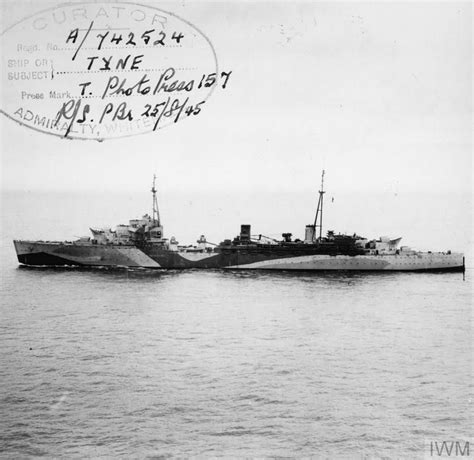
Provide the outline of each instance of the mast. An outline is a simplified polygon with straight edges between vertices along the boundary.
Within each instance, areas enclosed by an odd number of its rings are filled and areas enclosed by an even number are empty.
[[[320,242],[322,238],[323,216],[323,196],[325,192],[324,189],[324,178],[325,172],[323,169],[322,173],[321,182],[321,188],[319,191],[319,197],[314,224],[315,229],[319,227],[319,240]],[[313,236],[313,242],[314,240],[314,234]],[[318,224],[318,220],[319,218],[319,222]]]
[[[156,180],[156,176],[154,173],[153,180],[153,185],[151,190],[153,197],[153,211],[152,218],[153,216],[153,221],[157,223],[157,226],[160,226],[160,217],[159,212],[157,199],[156,195],[156,191],[157,191],[155,186]]]

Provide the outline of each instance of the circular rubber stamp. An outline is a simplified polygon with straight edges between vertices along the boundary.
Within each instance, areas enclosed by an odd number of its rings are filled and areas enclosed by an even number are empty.
[[[21,124],[37,131],[71,139],[89,139],[102,140],[152,132],[179,121],[197,116],[204,110],[206,101],[216,87],[225,88],[232,72],[219,71],[215,51],[210,41],[197,27],[173,14],[154,7],[125,2],[111,3],[94,2],[64,5],[42,11],[15,24],[3,32],[2,80],[3,89],[1,112]]]

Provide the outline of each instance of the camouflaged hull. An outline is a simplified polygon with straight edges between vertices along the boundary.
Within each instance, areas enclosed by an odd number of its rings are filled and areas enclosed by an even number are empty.
[[[131,245],[110,245],[82,244],[61,242],[23,241],[16,240],[14,243],[19,262],[26,265],[47,266],[131,267],[153,269],[186,269],[190,268],[213,269],[225,268],[236,269],[293,270],[328,271],[464,271],[464,258],[462,254],[454,253],[426,253],[416,252],[408,254],[364,255],[356,254],[326,254],[320,245],[306,244],[282,246],[238,246],[218,248],[212,251],[197,252],[175,251],[167,249],[160,245],[148,245],[141,248]]]

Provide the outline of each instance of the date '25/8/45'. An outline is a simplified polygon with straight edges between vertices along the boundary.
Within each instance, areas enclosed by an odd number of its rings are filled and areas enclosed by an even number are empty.
[[[141,108],[130,109],[125,101],[118,103],[109,102],[97,113],[91,109],[91,104],[83,104],[83,98],[85,89],[91,82],[80,84],[82,88],[80,99],[71,99],[63,104],[56,117],[56,126],[63,118],[69,122],[65,137],[67,137],[74,123],[82,124],[95,122],[99,124],[104,122],[123,121],[131,121],[138,117],[151,117],[155,119],[153,130],[158,128],[162,118],[173,118],[175,123],[179,120],[183,112],[188,116],[200,114],[203,101],[189,105],[189,97],[180,96],[170,97],[154,105],[146,104]],[[110,77],[101,99],[108,95],[123,96],[140,95],[144,96],[149,93],[154,96],[161,91],[167,92],[192,91],[195,85],[195,80],[167,82],[173,77],[176,71],[170,67],[160,78],[154,89],[150,86],[146,74],[137,82],[133,85],[127,85],[126,78],[121,81],[116,76]],[[204,74],[196,89],[200,89],[203,86],[207,88],[217,83],[216,73],[208,75]],[[231,72],[222,72],[220,86],[225,89]]]
[[[204,100],[194,105],[188,104],[189,96],[183,102],[179,97],[173,98],[169,97],[164,101],[153,105],[149,104],[145,104],[142,111],[139,112],[140,117],[151,117],[155,119],[153,130],[158,129],[160,122],[163,118],[172,118],[174,123],[178,121],[183,113],[187,116],[199,114]],[[90,105],[86,104],[82,107],[82,99],[70,100],[63,105],[57,115],[56,122],[58,124],[62,117],[70,122],[64,137],[68,135],[74,122],[80,124],[90,122],[94,122],[94,118],[87,118],[91,111]],[[111,122],[117,120],[121,121],[123,120],[132,121],[134,117],[132,110],[128,108],[126,102],[122,102],[116,106],[112,103],[107,103],[104,107],[100,115],[98,122],[100,124],[106,121]]]

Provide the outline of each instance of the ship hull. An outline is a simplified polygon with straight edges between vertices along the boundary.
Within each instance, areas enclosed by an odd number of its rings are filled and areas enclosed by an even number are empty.
[[[339,255],[333,256],[317,255],[294,257],[259,262],[229,267],[229,268],[252,269],[281,270],[302,270],[325,271],[415,271],[464,270],[464,259],[462,254],[424,253],[409,255],[361,255],[351,256]]]
[[[160,268],[157,262],[150,258],[145,253],[134,246],[104,245],[86,245],[70,243],[50,242],[20,241],[16,240],[14,242],[19,262],[26,265],[66,266],[102,266],[127,267]]]
[[[290,250],[273,252],[269,250],[261,251],[255,250],[251,252],[238,250],[214,252],[180,252],[159,248],[146,248],[140,249],[131,245],[99,245],[51,242],[13,241],[19,262],[26,265],[59,266],[119,267],[162,269],[185,269],[190,268],[213,269],[225,268],[232,269],[333,271],[464,271],[464,259],[462,254],[452,253],[425,253],[378,255],[332,255],[313,253],[317,251],[308,247],[309,254]]]

